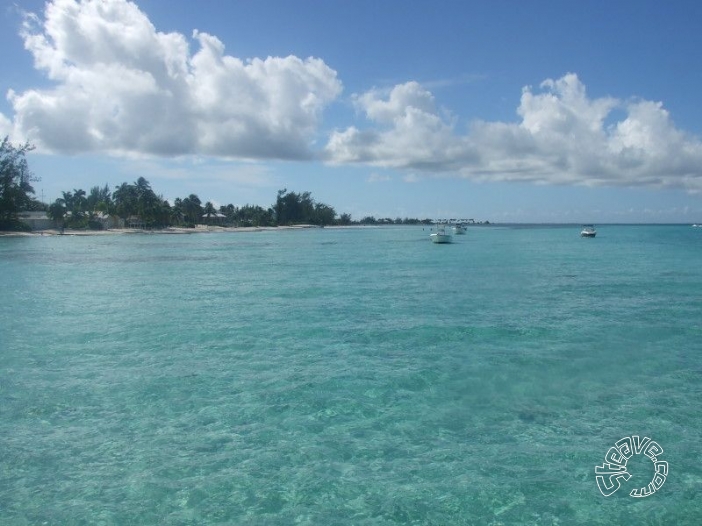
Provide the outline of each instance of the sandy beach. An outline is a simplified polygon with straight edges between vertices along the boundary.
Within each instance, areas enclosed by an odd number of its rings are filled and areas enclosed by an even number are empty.
[[[293,230],[315,228],[321,228],[316,225],[300,225],[268,227],[228,227],[218,226],[198,225],[194,228],[170,227],[159,229],[133,229],[129,228],[101,230],[78,230],[66,229],[62,232],[58,229],[53,229],[39,230],[27,232],[7,231],[0,231],[0,237],[5,236],[21,237],[24,236],[58,236],[56,235],[85,236],[123,235],[132,234],[140,235],[159,234],[192,234],[222,232],[251,232],[277,230]]]

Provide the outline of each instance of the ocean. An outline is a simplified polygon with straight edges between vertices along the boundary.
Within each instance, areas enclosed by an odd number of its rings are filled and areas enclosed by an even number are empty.
[[[448,246],[430,243],[428,226],[338,228],[176,235],[41,236],[0,238],[0,524],[5,525],[454,525],[700,525],[702,516],[702,229],[684,225],[599,225],[596,239],[580,238],[578,226],[521,226],[474,226]],[[595,473],[615,444],[642,444],[628,459],[629,480],[605,478],[621,488],[605,497]],[[647,486],[651,494],[637,498],[629,494]]]

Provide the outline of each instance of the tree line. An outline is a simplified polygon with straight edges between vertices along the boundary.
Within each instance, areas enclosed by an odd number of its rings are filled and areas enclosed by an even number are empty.
[[[81,189],[62,192],[62,196],[48,206],[47,214],[52,219],[68,228],[101,228],[103,217],[114,216],[121,218],[126,226],[138,226],[143,228],[190,227],[200,224],[231,226],[271,226],[300,224],[327,225],[340,224],[347,219],[350,223],[350,215],[338,217],[333,207],[313,200],[309,192],[299,193],[280,190],[275,204],[267,208],[256,205],[237,206],[230,204],[217,207],[210,201],[203,203],[196,193],[176,199],[172,203],[155,193],[150,184],[143,176],[133,183],[122,183],[111,192],[108,186],[91,188],[89,194]]]
[[[176,199],[171,203],[153,190],[148,180],[141,176],[132,184],[125,182],[111,190],[108,185],[92,187],[88,193],[82,189],[61,192],[61,197],[49,204],[37,201],[32,183],[37,180],[29,170],[26,154],[34,148],[28,144],[14,146],[6,136],[0,145],[0,230],[27,230],[27,226],[20,221],[19,214],[28,211],[45,211],[48,217],[62,227],[80,229],[98,229],[103,228],[105,218],[117,216],[122,219],[125,225],[135,224],[148,228],[163,228],[171,226],[193,227],[197,224],[218,224],[228,226],[269,226],[303,224],[325,225],[340,224],[350,224],[352,218],[347,214],[338,215],[333,207],[314,200],[309,192],[299,193],[280,190],[274,205],[266,208],[256,205],[237,206],[230,204],[216,208],[211,201],[203,203],[196,193]]]
[[[34,148],[28,144],[14,146],[6,136],[0,145],[0,230],[26,230],[30,228],[20,221],[19,214],[28,211],[44,211],[58,226],[74,229],[104,229],[106,218],[119,217],[125,226],[137,226],[142,228],[193,227],[198,224],[213,224],[225,226],[281,226],[301,224],[324,225],[340,225],[363,224],[373,225],[392,224],[429,224],[431,220],[365,217],[359,221],[353,221],[349,213],[338,214],[332,206],[314,200],[310,192],[299,193],[283,189],[279,190],[274,204],[267,208],[256,205],[235,206],[231,203],[217,208],[210,200],[203,204],[197,194],[175,199],[172,204],[154,191],[148,180],[141,176],[132,184],[125,182],[111,190],[108,185],[92,187],[88,193],[82,189],[61,192],[61,197],[48,205],[34,198],[35,191],[31,183],[38,181],[29,170],[25,155]]]

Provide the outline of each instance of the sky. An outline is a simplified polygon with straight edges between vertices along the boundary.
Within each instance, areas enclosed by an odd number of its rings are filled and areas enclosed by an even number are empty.
[[[0,43],[4,55],[0,77],[0,136],[36,147],[27,157],[37,197],[51,203],[65,191],[132,182],[145,176],[156,193],[171,201],[196,193],[203,203],[272,206],[279,190],[311,193],[313,198],[353,217],[468,218],[492,222],[561,223],[702,223],[702,66],[702,1],[592,0],[469,1],[461,0],[231,0],[137,0],[0,0]]]

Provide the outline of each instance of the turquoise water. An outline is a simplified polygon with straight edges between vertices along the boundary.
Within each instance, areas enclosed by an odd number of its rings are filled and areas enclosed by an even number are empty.
[[[422,226],[166,235],[0,237],[0,524],[188,524],[440,525],[459,524],[701,524],[702,516],[702,230],[685,226],[603,226],[595,239],[580,239],[579,228],[475,227],[449,245],[432,245]],[[653,463],[637,455],[629,464],[632,478],[609,498],[598,491],[594,469],[617,440],[630,435],[649,436],[663,447],[670,474],[660,491],[644,499],[627,495],[653,478]]]

